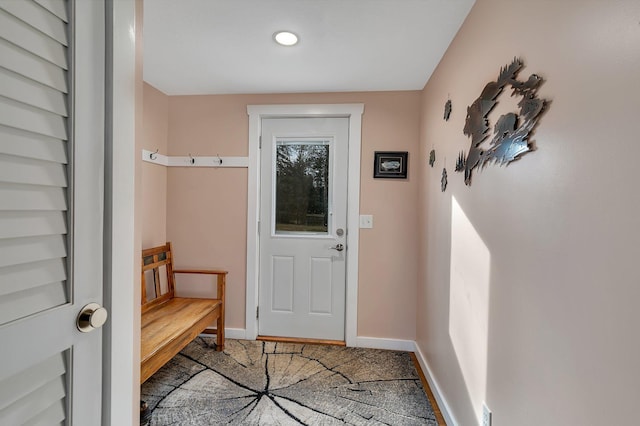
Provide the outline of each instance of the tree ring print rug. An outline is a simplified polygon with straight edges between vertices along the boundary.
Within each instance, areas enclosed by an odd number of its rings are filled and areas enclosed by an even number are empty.
[[[354,425],[437,425],[436,419],[410,355],[406,352],[307,344],[266,342],[228,339],[224,352],[215,352],[213,337],[199,337],[142,385],[141,398],[148,404],[150,412],[150,425]]]

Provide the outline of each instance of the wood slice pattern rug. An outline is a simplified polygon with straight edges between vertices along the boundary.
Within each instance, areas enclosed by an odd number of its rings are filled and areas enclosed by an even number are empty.
[[[319,345],[265,342],[227,339],[224,352],[215,352],[213,338],[199,337],[142,385],[141,399],[147,402],[151,411],[151,425],[345,425],[438,425],[435,417],[409,353],[392,351]]]

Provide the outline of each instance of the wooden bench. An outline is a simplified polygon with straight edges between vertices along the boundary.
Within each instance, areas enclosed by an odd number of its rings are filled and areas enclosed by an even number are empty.
[[[168,241],[165,245],[148,249],[142,250],[141,341],[141,385],[145,381],[216,320],[216,348],[219,352],[224,349],[225,286],[227,270],[173,270],[173,256],[171,245]],[[175,274],[212,274],[217,276],[217,294],[215,299],[175,297]]]

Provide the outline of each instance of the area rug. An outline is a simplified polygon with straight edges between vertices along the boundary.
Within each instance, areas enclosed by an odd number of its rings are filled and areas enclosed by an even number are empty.
[[[151,410],[151,425],[354,425],[438,425],[435,416],[409,353],[403,352],[321,345],[281,343],[227,339],[224,352],[216,352],[213,338],[199,337],[142,385],[141,394]]]

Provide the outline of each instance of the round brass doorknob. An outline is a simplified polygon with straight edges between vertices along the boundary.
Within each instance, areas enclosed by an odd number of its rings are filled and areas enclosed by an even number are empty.
[[[77,327],[80,332],[89,332],[104,325],[108,317],[107,310],[96,303],[90,303],[81,310],[77,318]]]

